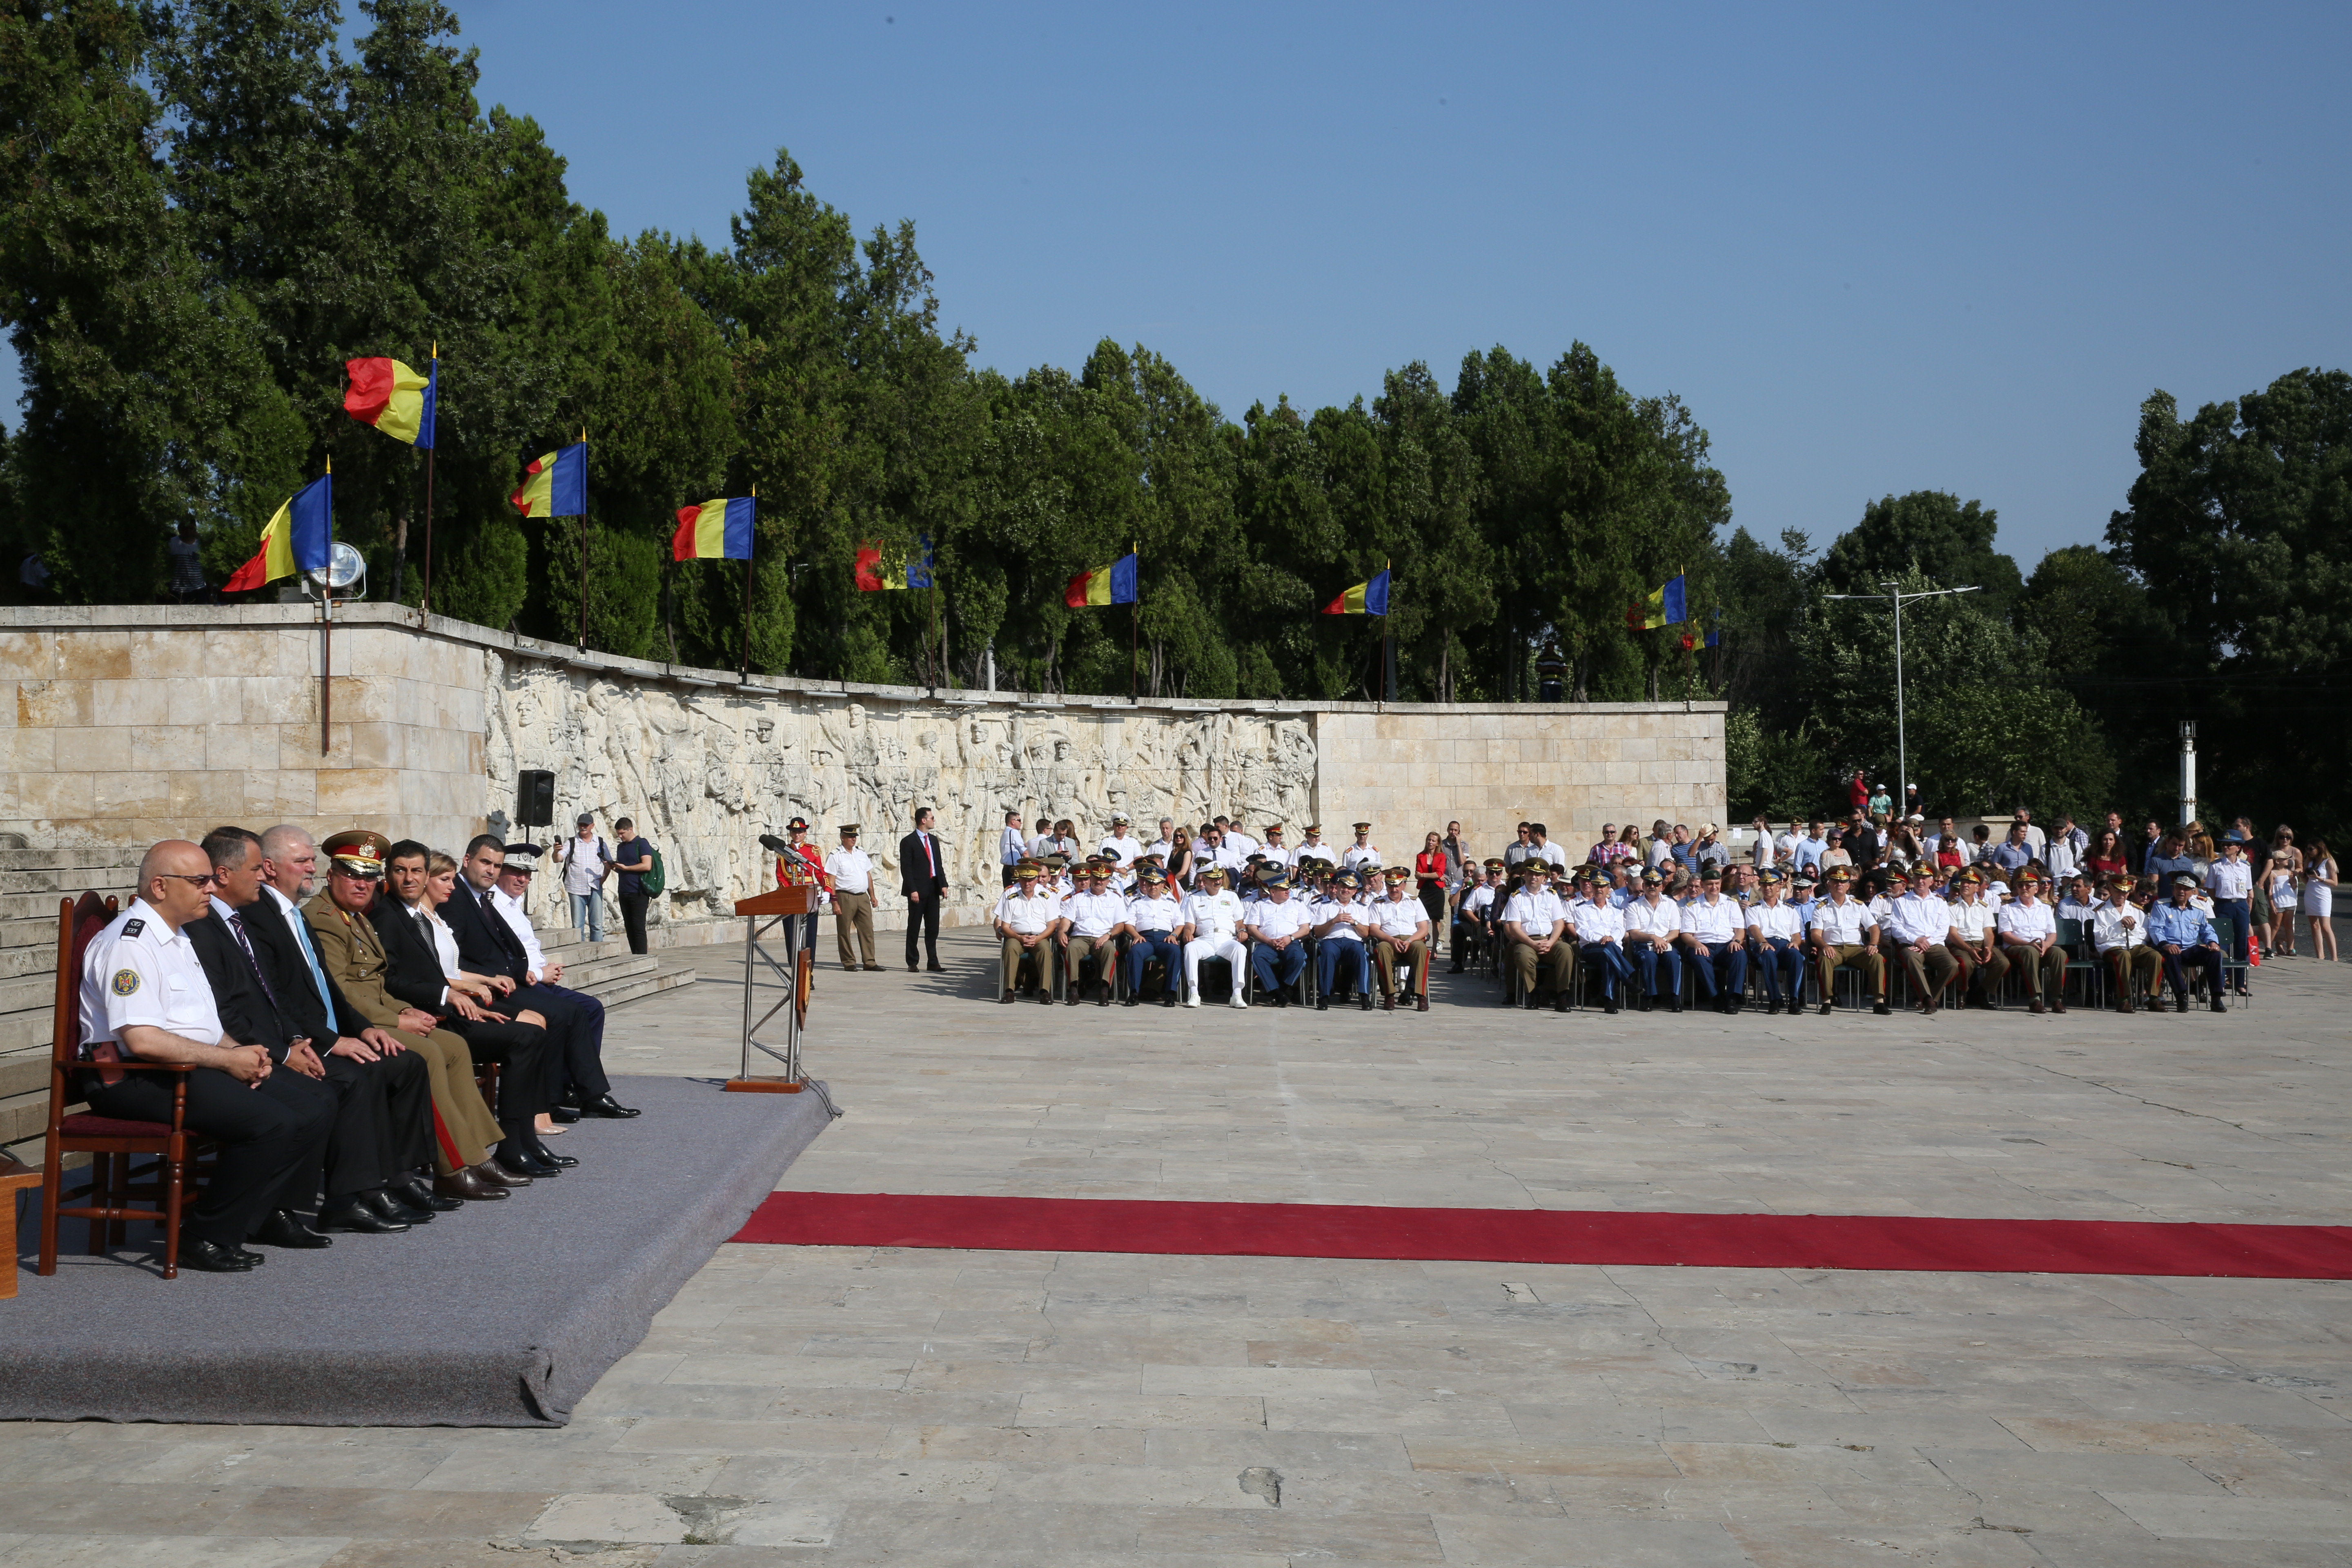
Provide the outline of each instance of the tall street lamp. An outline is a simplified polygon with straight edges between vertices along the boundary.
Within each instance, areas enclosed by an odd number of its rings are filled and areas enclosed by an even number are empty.
[[[1906,736],[1901,618],[1902,606],[1906,601],[1979,591],[1980,584],[1948,589],[1903,592],[1895,581],[1883,581],[1881,585],[1887,591],[1882,595],[1826,595],[1826,598],[1841,600],[1864,600],[1887,602],[1893,605],[1898,739],[1898,802],[1908,801],[1910,783],[1907,772],[1907,745]]]

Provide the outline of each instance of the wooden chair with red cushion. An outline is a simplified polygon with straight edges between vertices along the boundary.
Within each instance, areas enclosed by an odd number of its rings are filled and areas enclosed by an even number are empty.
[[[68,1216],[89,1221],[89,1253],[101,1256],[131,1223],[160,1223],[164,1228],[164,1279],[176,1279],[181,1217],[197,1154],[206,1147],[200,1135],[184,1126],[188,1065],[145,1062],[123,1057],[110,1042],[97,1047],[92,1062],[80,1060],[79,998],[82,967],[88,945],[115,916],[117,900],[86,891],[79,901],[60,900],[49,1107],[45,1154],[38,1275],[52,1276],[57,1269],[58,1221]],[[77,1073],[88,1068],[110,1085],[133,1071],[168,1073],[173,1085],[173,1110],[169,1122],[124,1120],[86,1111],[68,1114]],[[62,1160],[69,1152],[91,1155],[92,1172],[89,1203],[74,1206],[61,1203]],[[132,1158],[150,1154],[159,1161],[159,1179],[133,1186],[128,1174]],[[153,1197],[152,1207],[131,1206],[133,1197]]]

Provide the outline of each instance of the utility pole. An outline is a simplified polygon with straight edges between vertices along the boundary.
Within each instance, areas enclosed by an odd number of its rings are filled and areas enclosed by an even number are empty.
[[[1898,785],[1893,796],[1899,803],[1908,801],[1910,782],[1908,774],[1901,624],[1902,606],[1907,601],[1980,591],[1978,585],[1904,593],[1895,581],[1884,581],[1880,585],[1887,591],[1881,595],[1829,595],[1824,597],[1839,600],[1863,600],[1888,602],[1893,605],[1898,740]]]

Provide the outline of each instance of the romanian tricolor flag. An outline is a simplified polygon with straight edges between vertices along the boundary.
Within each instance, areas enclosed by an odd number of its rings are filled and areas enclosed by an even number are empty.
[[[437,390],[437,357],[428,362],[428,372],[421,374],[395,358],[355,358],[346,362],[351,384],[343,403],[347,413],[393,437],[425,449],[433,448]]]
[[[918,536],[913,553],[896,553],[879,542],[861,542],[856,555],[856,585],[860,592],[933,587],[934,548],[929,536]],[[886,553],[893,553],[894,558],[886,562]]]
[[[329,563],[331,533],[331,475],[328,474],[301,489],[279,508],[263,530],[258,552],[240,567],[224,585],[223,592],[245,592],[302,571],[323,571]]]
[[[677,513],[678,525],[673,535],[673,560],[717,558],[749,561],[751,557],[756,500],[752,498],[717,499],[682,508]]]
[[[1685,610],[1685,576],[1678,574],[1659,589],[1651,593],[1643,603],[1631,606],[1626,613],[1626,625],[1633,630],[1653,629],[1683,623],[1687,617]]]
[[[1389,612],[1390,572],[1385,569],[1367,582],[1352,586],[1324,607],[1321,613],[1327,615],[1346,615],[1354,614],[1386,616]]]
[[[1066,587],[1065,603],[1069,608],[1137,603],[1138,556],[1132,552],[1108,566],[1076,574]]]
[[[524,481],[509,497],[510,503],[525,517],[570,517],[585,513],[586,476],[586,445],[583,441],[542,456],[528,466]]]

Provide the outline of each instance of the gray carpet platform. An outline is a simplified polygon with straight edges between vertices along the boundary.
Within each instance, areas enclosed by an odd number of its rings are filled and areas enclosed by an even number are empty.
[[[631,1121],[583,1121],[550,1143],[582,1163],[498,1203],[472,1204],[401,1236],[336,1236],[332,1247],[310,1252],[262,1248],[269,1261],[247,1276],[161,1275],[156,1226],[134,1227],[129,1247],[116,1259],[67,1252],[55,1277],[35,1275],[37,1212],[26,1212],[17,1300],[0,1302],[0,1418],[338,1426],[558,1426],[602,1373],[642,1340],[653,1316],[739,1227],[829,1119],[818,1095],[724,1094],[716,1080],[634,1078],[615,1081],[616,1097],[644,1111]]]

